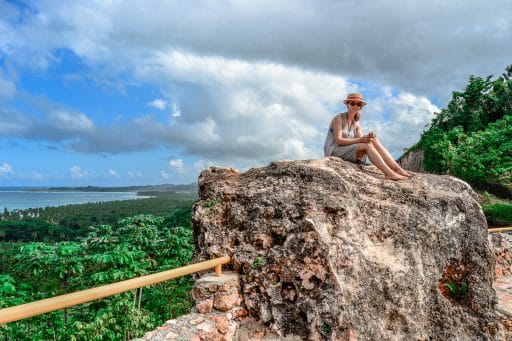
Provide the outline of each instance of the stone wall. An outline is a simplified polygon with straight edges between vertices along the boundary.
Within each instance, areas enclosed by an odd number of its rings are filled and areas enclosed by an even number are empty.
[[[492,249],[496,260],[495,271],[497,277],[506,276],[512,275],[512,236],[504,233],[494,233],[489,235],[488,239],[492,246]]]
[[[218,277],[212,273],[206,274],[197,280],[192,291],[192,295],[196,302],[196,306],[190,314],[182,316],[176,319],[168,321],[156,330],[148,333],[140,340],[189,340],[193,341],[206,340],[233,340],[235,334],[238,329],[239,322],[247,315],[247,311],[240,306],[241,300],[239,293],[240,287],[238,276],[231,272],[224,272],[222,276]]]
[[[248,316],[248,312],[244,307],[240,293],[240,283],[238,275],[228,271],[218,277],[212,273],[205,274],[196,281],[192,290],[192,295],[196,303],[191,313],[168,321],[154,331],[149,332],[142,337],[133,341],[158,341],[163,340],[186,341],[254,341],[299,340],[291,338],[281,338],[258,321]]]
[[[498,303],[496,307],[496,312],[498,319],[503,327],[502,334],[502,340],[512,340],[512,235],[504,233],[491,233],[488,238],[493,251],[495,262],[495,269],[496,279],[494,283],[494,288],[498,297]]]

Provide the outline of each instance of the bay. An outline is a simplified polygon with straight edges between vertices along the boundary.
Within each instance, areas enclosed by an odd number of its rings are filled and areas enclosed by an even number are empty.
[[[18,189],[7,190],[3,189],[0,192],[0,209],[3,211],[5,207],[10,211],[17,209],[18,210],[32,208],[40,208],[50,206],[52,207],[73,204],[77,204],[101,202],[119,200],[128,200],[144,198],[146,196],[138,196],[136,192],[55,192],[33,191],[26,191]]]

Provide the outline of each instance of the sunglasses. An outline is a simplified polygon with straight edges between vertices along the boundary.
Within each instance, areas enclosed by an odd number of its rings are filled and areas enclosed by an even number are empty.
[[[351,106],[359,106],[357,107],[361,108],[363,107],[363,103],[362,102],[358,102],[350,101],[348,104]]]

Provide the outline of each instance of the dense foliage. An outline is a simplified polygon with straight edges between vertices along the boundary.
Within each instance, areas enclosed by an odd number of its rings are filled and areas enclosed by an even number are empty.
[[[494,226],[508,226],[512,225],[512,205],[505,203],[497,203],[484,206],[484,212],[488,221],[489,225]]]
[[[68,241],[49,243],[2,243],[0,250],[0,308],[11,306],[131,278],[137,276],[186,265],[191,261],[193,250],[192,232],[190,226],[190,214],[179,212],[166,218],[149,215],[137,215],[123,219],[113,226],[103,224],[94,226],[88,234],[79,241]],[[122,340],[139,336],[161,324],[166,320],[189,311],[191,304],[189,293],[192,283],[190,276],[142,289],[140,308],[134,292],[127,292],[97,301],[0,326],[0,339],[9,340]]]
[[[486,129],[473,132],[464,132],[462,127],[456,127],[447,132],[437,129],[432,129],[424,135],[424,150],[425,160],[424,164],[427,170],[438,173],[449,173],[467,181],[477,186],[487,183],[500,184],[508,187],[512,186],[511,178],[512,168],[512,115],[508,115],[488,125]]]
[[[65,227],[57,226],[39,218],[25,218],[27,219],[10,221],[11,220],[0,220],[0,241],[18,241],[22,242],[37,241],[61,241],[74,239],[83,231]]]
[[[452,174],[470,183],[477,188],[490,191],[503,197],[510,197],[512,192],[512,64],[506,68],[506,72],[495,80],[490,76],[486,78],[471,76],[468,84],[463,92],[454,92],[451,100],[446,108],[436,115],[430,126],[422,135],[420,142],[411,149],[423,148],[424,154],[424,166],[427,171],[443,174]]]

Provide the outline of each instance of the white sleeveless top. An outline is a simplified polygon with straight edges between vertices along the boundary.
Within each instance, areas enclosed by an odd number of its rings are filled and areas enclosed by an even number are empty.
[[[356,162],[357,154],[357,144],[343,145],[339,145],[335,142],[334,137],[334,129],[330,126],[326,138],[324,145],[324,156],[336,156],[341,158],[347,161]],[[354,122],[349,129],[347,122],[347,113],[339,113],[342,119],[342,138],[354,139],[355,135]]]

